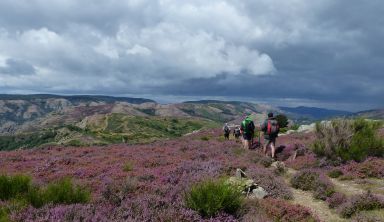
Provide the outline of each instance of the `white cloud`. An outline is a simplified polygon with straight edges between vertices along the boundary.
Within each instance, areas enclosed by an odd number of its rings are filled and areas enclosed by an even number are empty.
[[[135,44],[132,48],[127,50],[126,52],[127,54],[136,55],[144,55],[148,56],[152,54],[151,50],[146,47],[139,45]]]

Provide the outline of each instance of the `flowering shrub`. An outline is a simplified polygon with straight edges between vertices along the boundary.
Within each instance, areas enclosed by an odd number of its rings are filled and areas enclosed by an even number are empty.
[[[273,162],[273,159],[269,157],[264,157],[260,159],[259,162],[260,164],[267,168],[270,167]]]
[[[262,200],[260,204],[261,207],[269,217],[273,218],[274,221],[291,222],[311,222],[319,221],[319,219],[312,215],[310,210],[300,205],[294,204],[292,204],[286,201],[279,199],[268,198],[263,200]]]
[[[326,198],[331,196],[335,191],[335,189],[332,183],[324,174],[320,174],[315,184],[316,188],[315,186],[314,192],[313,194],[316,199],[325,200],[326,200]]]
[[[239,191],[231,185],[226,183],[222,180],[213,181],[211,180],[207,180],[194,185],[192,187],[186,194],[185,199],[186,205],[190,208],[200,213],[204,217],[210,217],[215,215],[222,211],[230,214],[234,214],[240,207],[242,203],[242,195],[240,191]]]
[[[292,187],[297,188],[295,189],[309,190],[314,192],[314,197],[317,199],[325,200],[326,198],[331,196],[335,191],[334,192],[334,187],[332,183],[326,176],[319,172],[312,170],[303,170],[296,173],[291,180]]]
[[[244,202],[243,206],[241,208],[238,213],[240,217],[240,221],[255,222],[261,221],[266,222],[271,222],[274,220],[268,216],[261,206],[260,202],[262,202],[260,200],[256,199],[246,199]]]
[[[342,193],[338,192],[336,192],[331,195],[331,196],[326,199],[326,201],[328,204],[329,208],[336,208],[341,205],[347,201],[347,197]]]
[[[274,172],[269,169],[250,167],[246,172],[249,178],[253,179],[256,183],[262,187],[268,192],[271,197],[275,198],[292,199],[293,197],[292,193],[290,189],[282,179],[283,178],[277,177],[274,173]]]
[[[303,144],[296,143],[296,144],[281,145],[276,148],[276,156],[277,160],[282,161],[286,161],[296,153],[296,157],[303,156],[309,151]]]
[[[368,193],[360,195],[355,195],[348,199],[349,200],[342,205],[341,205],[338,211],[342,217],[349,218],[353,215],[361,211],[369,210],[380,209],[384,208],[384,199],[381,197],[379,197],[368,192]]]
[[[384,159],[377,158],[373,157],[369,158],[367,158],[364,162],[360,163],[353,161],[350,162],[340,167],[341,171],[346,175],[355,178],[364,178],[371,177],[380,178],[384,178]]]
[[[59,204],[42,204],[40,208],[29,207],[17,212],[9,212],[9,216],[12,221],[232,221],[245,220],[245,216],[231,215],[225,212],[219,213],[211,218],[202,218],[199,213],[188,208],[185,203],[183,194],[191,189],[191,185],[209,179],[215,180],[223,176],[231,176],[235,174],[236,168],[244,169],[248,177],[264,188],[272,197],[288,199],[292,197],[292,193],[281,177],[274,174],[272,170],[254,163],[252,159],[263,156],[259,150],[242,150],[238,155],[234,155],[242,145],[233,140],[223,142],[213,139],[206,141],[199,140],[201,136],[207,135],[211,138],[217,138],[223,132],[211,130],[172,140],[160,141],[151,144],[133,145],[124,144],[99,147],[81,147],[74,149],[69,149],[61,147],[50,147],[43,149],[24,150],[8,152],[0,152],[0,169],[10,174],[21,172],[29,173],[37,183],[33,199],[37,202],[31,205],[37,206],[44,189],[38,188],[50,181],[56,181],[64,177],[73,177],[76,181],[92,190],[92,202],[86,203],[65,205]],[[249,211],[247,214],[249,219],[254,215],[262,221],[268,221],[265,213]],[[130,172],[123,172],[123,166],[128,160],[135,164]],[[295,136],[293,143],[302,143],[309,137]],[[291,143],[289,138],[282,137],[279,141],[288,140],[285,144]]]
[[[286,161],[286,164],[287,166],[296,170],[306,169],[310,168],[317,167],[319,163],[318,164],[318,159],[316,158],[314,154],[307,154],[303,156],[299,156],[294,160],[290,160]]]

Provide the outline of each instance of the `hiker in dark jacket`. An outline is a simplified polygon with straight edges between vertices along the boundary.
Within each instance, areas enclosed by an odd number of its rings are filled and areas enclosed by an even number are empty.
[[[253,140],[254,132],[255,128],[254,123],[250,116],[248,116],[242,121],[241,125],[240,130],[243,136],[243,144],[245,149],[251,149]]]
[[[225,139],[229,140],[230,129],[227,123],[226,122],[223,128],[224,136]]]
[[[267,151],[268,147],[271,147],[271,154],[272,158],[275,158],[275,145],[276,139],[278,136],[279,131],[279,127],[278,123],[276,119],[273,115],[273,113],[268,113],[268,117],[260,127],[261,129],[264,133],[264,138],[265,140],[263,150],[265,155],[267,155]]]

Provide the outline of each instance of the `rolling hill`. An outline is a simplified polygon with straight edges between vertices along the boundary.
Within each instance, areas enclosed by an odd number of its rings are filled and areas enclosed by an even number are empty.
[[[354,114],[354,116],[363,117],[363,118],[376,119],[384,119],[384,109],[372,109],[374,110],[370,110],[358,112]]]

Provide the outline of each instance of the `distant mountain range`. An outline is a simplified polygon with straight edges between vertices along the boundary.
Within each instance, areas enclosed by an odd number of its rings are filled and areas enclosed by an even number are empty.
[[[323,119],[340,116],[349,116],[354,113],[351,112],[338,110],[325,109],[323,108],[311,107],[300,106],[298,107],[293,107],[295,108],[289,107],[279,107],[282,111],[292,115],[297,118],[307,118],[311,120],[318,120]]]

